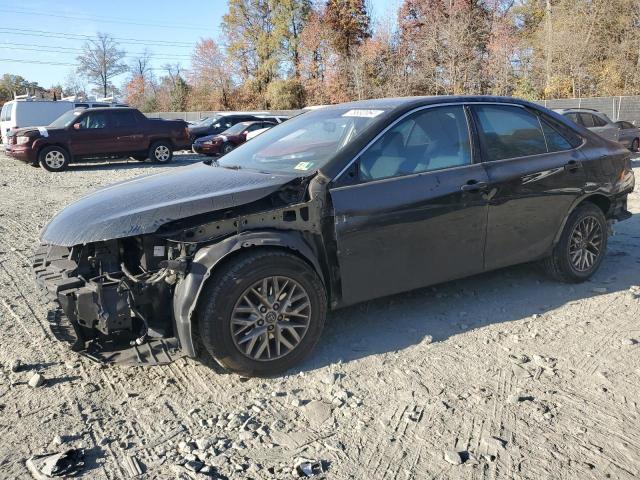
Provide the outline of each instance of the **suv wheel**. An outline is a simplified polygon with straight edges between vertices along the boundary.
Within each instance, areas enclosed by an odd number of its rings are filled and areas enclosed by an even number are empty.
[[[216,361],[229,370],[248,376],[269,376],[285,371],[301,361],[313,348],[319,339],[325,322],[327,303],[325,290],[315,271],[305,262],[294,255],[279,250],[260,250],[235,259],[225,265],[210,278],[202,297],[205,301],[199,308],[199,330],[203,344]]]
[[[154,143],[150,148],[149,156],[154,162],[159,163],[168,163],[172,160],[173,156],[172,146],[167,142],[163,141],[159,141]]]
[[[605,255],[608,238],[608,226],[602,210],[594,204],[587,202],[576,208],[571,214],[563,230],[560,240],[554,248],[552,255],[542,261],[542,265],[548,274],[558,280],[575,283],[582,282],[590,278],[598,269]]]
[[[46,170],[52,172],[60,172],[66,170],[70,162],[70,157],[66,150],[57,146],[53,146],[51,147],[47,147],[41,150],[38,157],[40,166]]]

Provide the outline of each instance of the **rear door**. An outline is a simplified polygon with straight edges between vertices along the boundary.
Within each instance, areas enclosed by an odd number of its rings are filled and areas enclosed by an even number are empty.
[[[581,153],[575,148],[583,142],[576,134],[551,118],[537,114],[519,105],[479,104],[472,107],[481,142],[484,160],[490,184],[485,265],[488,270],[533,260],[547,253],[569,209],[584,187],[585,181]]]
[[[335,210],[335,231],[344,305],[473,274],[482,270],[486,227],[487,202],[483,191],[488,180],[482,163],[475,163],[465,108],[461,105],[420,109],[394,124],[361,154],[330,190],[331,200]]]
[[[69,148],[72,155],[88,157],[106,155],[115,153],[117,147],[112,129],[110,127],[110,119],[109,112],[105,110],[91,111],[85,112],[79,116],[75,123],[69,129]],[[79,128],[74,128],[77,124]]]
[[[114,137],[114,146],[113,151],[116,153],[129,153],[140,152],[146,150],[148,146],[146,144],[142,129],[142,125],[139,121],[135,112],[131,110],[111,110],[110,115],[112,128],[112,132]]]

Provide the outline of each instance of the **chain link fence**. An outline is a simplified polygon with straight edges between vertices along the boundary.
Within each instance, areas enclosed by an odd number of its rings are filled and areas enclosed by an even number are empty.
[[[541,100],[536,102],[537,103],[551,109],[562,108],[585,108],[597,110],[605,114],[614,121],[623,120],[632,122],[637,125],[640,125],[640,96],[618,96],[614,97],[600,97],[586,98]]]
[[[560,108],[584,108],[595,109],[608,115],[613,121],[624,120],[632,122],[640,126],[640,96],[618,96],[614,97],[603,97],[564,99],[540,100],[535,102],[539,104],[551,109]],[[195,112],[154,112],[145,114],[150,118],[179,119],[191,122],[196,122],[206,117],[216,114],[229,112],[209,111],[197,111]],[[278,111],[244,112],[242,113],[253,113],[265,115],[274,115],[291,116],[299,113],[299,110],[280,110]]]

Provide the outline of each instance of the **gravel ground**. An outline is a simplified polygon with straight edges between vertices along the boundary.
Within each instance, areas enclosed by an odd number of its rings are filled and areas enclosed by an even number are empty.
[[[591,282],[571,286],[547,280],[533,265],[520,266],[362,304],[332,314],[317,350],[299,369],[276,379],[246,379],[222,373],[195,361],[182,359],[168,366],[143,368],[103,367],[73,353],[53,339],[46,325],[46,311],[38,304],[28,262],[41,228],[58,209],[90,190],[112,182],[197,161],[193,155],[180,155],[173,165],[162,167],[132,161],[79,165],[62,174],[51,174],[0,156],[0,478],[30,478],[24,463],[31,455],[82,446],[88,455],[83,478],[100,479],[129,478],[127,458],[135,458],[144,472],[140,478],[292,478],[294,465],[302,458],[324,460],[329,479],[454,479],[633,478],[640,477],[640,323],[640,215],[617,225],[605,263]],[[630,210],[640,213],[640,195],[631,196]],[[45,382],[36,388],[28,384],[38,372]]]

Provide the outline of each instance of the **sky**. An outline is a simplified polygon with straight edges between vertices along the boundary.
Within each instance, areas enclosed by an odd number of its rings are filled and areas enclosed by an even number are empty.
[[[190,55],[196,42],[202,38],[213,38],[219,40],[222,17],[227,11],[227,0],[182,0],[176,1],[156,0],[111,0],[107,2],[92,0],[58,0],[54,2],[39,0],[0,0],[0,75],[7,73],[19,75],[46,88],[59,83],[64,84],[65,78],[75,70],[76,58],[85,40],[99,32],[110,33],[119,43],[121,48],[127,52],[126,63],[130,62],[140,53],[147,49],[152,53],[153,68],[158,68],[167,63],[180,63],[183,68],[189,69]],[[369,0],[374,21],[383,20],[395,15],[400,0]],[[116,85],[122,84],[127,77],[124,73],[120,78],[113,79]]]

